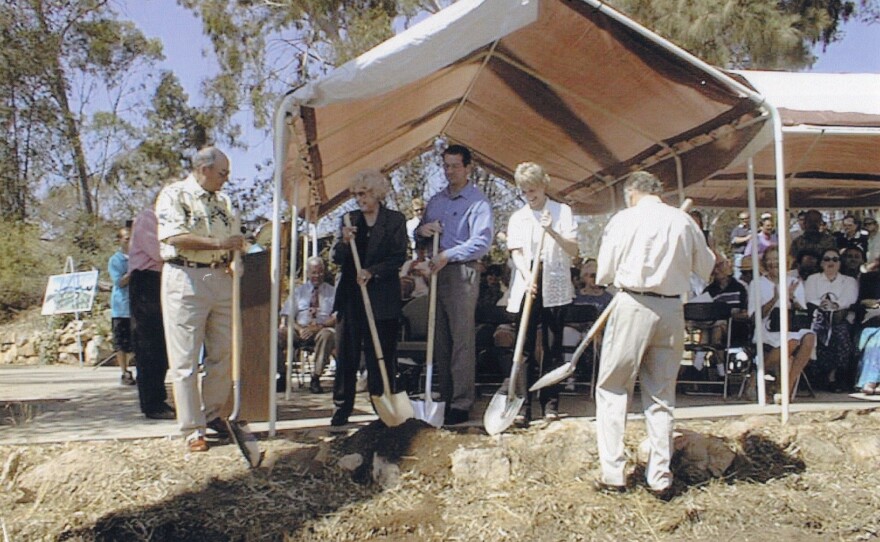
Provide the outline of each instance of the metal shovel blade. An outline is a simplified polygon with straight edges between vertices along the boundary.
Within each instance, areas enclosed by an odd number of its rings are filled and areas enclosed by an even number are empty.
[[[412,405],[415,418],[424,421],[434,427],[441,427],[444,421],[445,403],[432,401],[412,400]]]
[[[392,394],[388,393],[381,395],[371,395],[371,401],[376,412],[381,421],[389,427],[395,427],[402,424],[407,420],[414,417],[413,406],[405,391]]]
[[[515,418],[525,401],[525,397],[512,396],[499,390],[493,397],[485,410],[483,419],[484,427],[489,435],[493,436],[501,433],[511,426]]]
[[[575,370],[575,364],[572,362],[566,362],[566,363],[547,373],[537,380],[529,389],[529,391],[536,391],[546,387],[551,386],[563,381],[572,375]]]
[[[263,457],[256,438],[249,429],[247,422],[227,419],[226,423],[232,438],[251,468],[256,468],[261,464]]]

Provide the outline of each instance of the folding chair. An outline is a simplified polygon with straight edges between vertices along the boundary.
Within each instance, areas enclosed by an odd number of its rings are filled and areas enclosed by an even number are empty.
[[[699,380],[679,379],[680,383],[700,386],[721,385],[723,397],[727,396],[728,373],[727,368],[727,353],[730,345],[731,319],[731,307],[728,303],[686,303],[683,307],[686,333],[684,349],[696,356],[701,353],[708,359],[710,353],[714,364],[722,364],[724,371],[721,381],[710,380],[710,371],[706,370],[708,364],[700,369],[694,368],[697,374],[702,374],[703,378]],[[703,340],[703,334],[710,334],[715,324],[720,321],[726,321],[728,333],[724,342],[714,344]]]

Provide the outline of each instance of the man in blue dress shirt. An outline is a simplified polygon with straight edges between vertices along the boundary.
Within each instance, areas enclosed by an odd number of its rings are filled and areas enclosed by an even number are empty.
[[[480,274],[477,268],[477,261],[488,252],[493,236],[493,219],[491,205],[486,196],[468,179],[473,167],[470,150],[463,146],[453,144],[443,152],[443,169],[449,185],[429,201],[421,224],[416,231],[424,243],[428,243],[435,232],[440,233],[440,252],[432,257],[430,265],[433,273],[437,273],[438,295],[434,349],[434,357],[438,368],[441,398],[447,405],[446,424],[451,425],[466,422],[475,399],[475,312],[479,289]]]

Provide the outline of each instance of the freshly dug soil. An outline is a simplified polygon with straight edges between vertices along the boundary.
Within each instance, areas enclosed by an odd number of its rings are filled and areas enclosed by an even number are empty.
[[[720,438],[736,457],[722,477],[712,477],[675,457],[676,498],[666,504],[646,492],[636,450],[644,437],[644,423],[629,423],[626,442],[634,464],[625,495],[597,494],[590,486],[598,471],[593,423],[585,419],[569,419],[489,437],[479,429],[439,430],[413,419],[393,429],[376,422],[347,431],[319,430],[291,433],[260,442],[267,455],[262,467],[250,471],[234,444],[216,445],[204,454],[185,454],[181,441],[168,439],[0,447],[0,524],[6,540],[201,541],[301,540],[306,541],[435,541],[706,540],[767,541],[873,540],[880,538],[880,493],[877,489],[880,444],[870,452],[880,433],[880,410],[795,414],[784,427],[775,416],[680,422],[677,427]],[[452,454],[462,448],[484,451],[509,463],[509,475],[455,476]],[[388,488],[372,481],[372,462],[377,455],[400,468],[399,483]],[[357,453],[365,462],[353,470],[342,469],[339,459]]]

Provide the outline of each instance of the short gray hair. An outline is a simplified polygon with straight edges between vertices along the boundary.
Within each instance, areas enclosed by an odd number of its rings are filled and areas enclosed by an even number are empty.
[[[377,170],[373,169],[366,169],[360,171],[355,174],[349,186],[349,189],[352,195],[357,187],[364,187],[374,195],[380,202],[383,201],[390,190],[390,184],[385,176]]]
[[[545,189],[550,185],[550,177],[541,166],[533,162],[522,162],[516,168],[514,176],[518,188],[522,190],[531,187],[541,187]]]
[[[628,190],[645,194],[659,195],[663,189],[662,182],[654,175],[646,171],[635,171],[628,176],[624,184],[624,190]]]
[[[306,265],[307,269],[312,266],[321,266],[322,268],[326,268],[323,258],[319,256],[312,256],[307,259]]]
[[[192,160],[192,165],[194,170],[197,170],[202,167],[210,167],[222,157],[227,155],[215,147],[211,146],[212,147],[205,147],[196,152]]]

